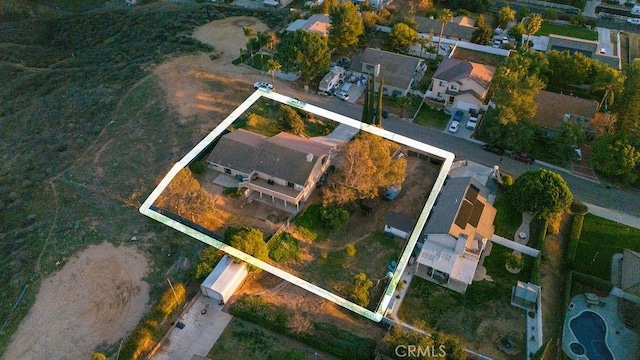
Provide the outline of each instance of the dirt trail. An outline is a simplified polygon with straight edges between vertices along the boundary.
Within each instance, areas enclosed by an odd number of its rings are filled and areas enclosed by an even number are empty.
[[[97,345],[104,344],[113,344],[133,329],[147,308],[149,288],[143,278],[147,272],[147,262],[143,254],[132,248],[124,247],[115,247],[107,242],[96,246],[91,246],[76,255],[57,272],[43,280],[35,303],[13,337],[12,341],[3,358],[10,359],[88,359]]]

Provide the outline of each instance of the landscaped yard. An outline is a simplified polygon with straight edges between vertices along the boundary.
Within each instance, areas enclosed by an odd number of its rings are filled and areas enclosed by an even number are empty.
[[[414,123],[431,127],[441,130],[444,130],[451,116],[446,114],[444,111],[432,108],[425,104],[423,105],[418,114],[414,119]]]
[[[495,233],[496,234],[509,239],[513,240],[516,232],[522,221],[522,214],[514,208],[510,202],[507,195],[501,191],[497,197],[493,205],[497,211],[496,216],[494,221]]]
[[[260,326],[234,316],[207,356],[212,359],[228,360],[243,359],[276,359],[287,360],[310,359],[316,354],[322,359],[335,359],[335,357],[308,346],[300,342],[266,329]]]
[[[454,52],[452,57],[456,59],[468,61],[487,65],[497,67],[503,64],[506,59],[506,57],[474,50],[461,48],[457,48]]]
[[[598,40],[598,35],[597,31],[585,28],[565,25],[551,23],[544,21],[540,30],[534,35],[542,36],[546,36],[550,34],[560,35],[565,36],[587,40],[596,41]]]
[[[611,261],[613,254],[621,253],[624,248],[636,251],[640,251],[640,229],[634,228],[589,214],[584,217],[584,222],[575,260],[575,270],[607,280],[611,282]]]

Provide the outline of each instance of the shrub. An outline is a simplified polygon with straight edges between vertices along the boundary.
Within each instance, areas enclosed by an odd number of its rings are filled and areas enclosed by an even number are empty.
[[[300,250],[299,241],[292,235],[290,233],[282,232],[272,239],[269,245],[270,250],[269,253],[269,257],[273,260],[277,262],[282,262],[299,259]]]
[[[508,174],[503,174],[502,177],[503,186],[508,187],[512,186],[514,182],[514,180],[512,176]]]
[[[206,278],[223,256],[224,254],[223,252],[211,246],[207,246],[207,247],[203,249],[199,255],[198,261],[194,268],[194,277],[197,281],[201,281]]]
[[[206,165],[204,161],[200,160],[196,161],[193,161],[189,166],[190,169],[192,173],[196,175],[200,175],[203,174],[206,169]]]
[[[402,281],[399,281],[396,287],[397,292],[398,291],[402,291],[404,289],[405,285],[406,285],[404,281],[400,280]]]
[[[588,207],[578,200],[576,199],[575,198],[570,207],[572,213],[577,214],[586,214],[588,211]]]
[[[105,355],[103,353],[95,352],[97,353],[93,353],[91,357],[91,360],[105,360],[107,359]]]
[[[226,196],[233,198],[237,198],[241,196],[241,191],[236,187],[232,187],[230,188],[226,188],[223,190],[223,194]]]
[[[312,242],[316,240],[318,236],[319,235],[315,232],[305,227],[301,226],[296,226],[295,229],[296,233],[302,238]]]
[[[356,249],[354,245],[353,244],[349,244],[345,247],[345,251],[347,255],[347,256],[351,257],[355,256],[356,252]]]
[[[512,253],[507,257],[506,261],[506,265],[511,268],[514,269],[521,269],[524,264],[524,260],[521,254]]]
[[[574,214],[572,219],[571,230],[569,240],[567,245],[566,262],[567,266],[571,269],[573,268],[578,246],[582,228],[583,224],[584,216],[583,214]]]
[[[322,208],[320,212],[321,218],[324,225],[332,230],[338,230],[348,222],[350,215],[348,211],[343,207],[335,205],[329,205]]]
[[[370,301],[369,296],[369,290],[373,285],[372,281],[367,278],[365,273],[361,272],[354,277],[354,285],[352,291],[352,298],[356,304],[364,307],[368,306]]]

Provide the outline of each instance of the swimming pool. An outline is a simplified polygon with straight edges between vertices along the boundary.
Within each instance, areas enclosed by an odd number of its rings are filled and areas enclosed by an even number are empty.
[[[614,360],[613,356],[606,343],[607,326],[603,318],[598,314],[592,311],[586,310],[570,321],[569,325],[577,341],[570,344],[569,349],[576,355],[584,355],[590,360]]]

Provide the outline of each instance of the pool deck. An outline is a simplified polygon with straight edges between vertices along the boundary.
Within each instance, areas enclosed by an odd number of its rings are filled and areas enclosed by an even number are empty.
[[[638,348],[640,344],[640,335],[626,328],[622,322],[617,318],[617,297],[613,295],[609,295],[600,299],[604,305],[596,305],[588,304],[587,298],[584,294],[573,297],[567,310],[563,327],[562,349],[571,359],[580,360],[585,360],[588,358],[584,355],[578,356],[572,353],[569,349],[569,343],[577,341],[569,327],[570,321],[581,314],[584,310],[589,310],[598,314],[604,319],[607,326],[606,343],[613,355],[615,360],[638,359]]]

